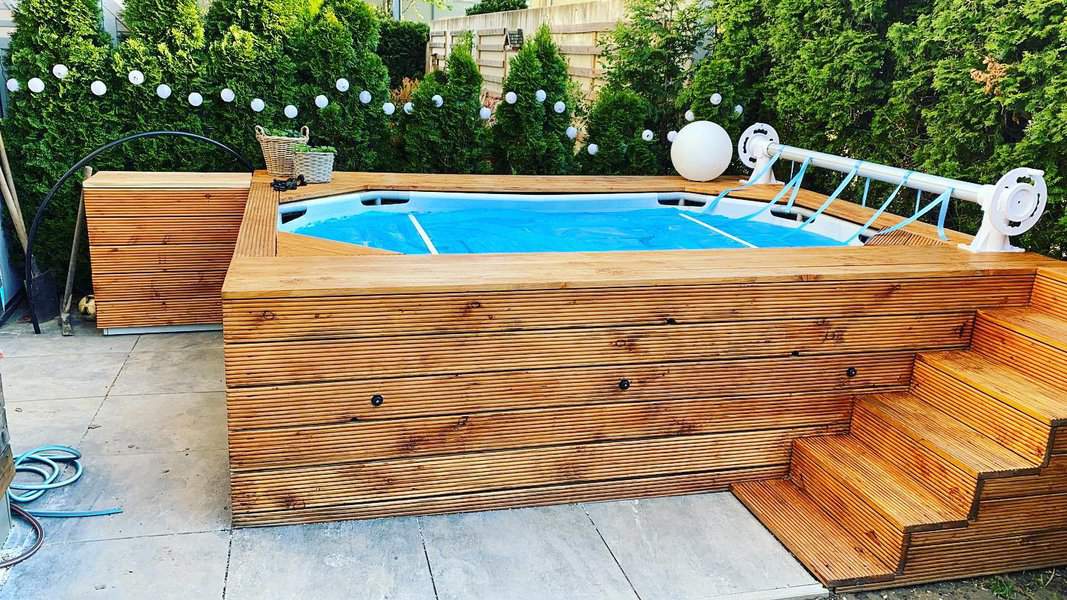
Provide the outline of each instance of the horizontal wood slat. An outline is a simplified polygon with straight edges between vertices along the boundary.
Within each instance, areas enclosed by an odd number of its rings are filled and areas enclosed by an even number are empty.
[[[217,324],[222,322],[221,308],[216,297],[205,296],[201,298],[183,299],[112,301],[97,300],[97,328],[141,327],[194,324]]]
[[[656,401],[691,398],[719,398],[736,395],[803,395],[824,392],[860,393],[905,388],[910,377],[913,355],[909,352],[829,356],[747,359],[623,367],[587,367],[478,374],[376,379],[348,382],[238,388],[228,389],[228,422],[231,430],[322,424],[422,416],[471,414],[495,410],[590,405],[627,401]],[[369,400],[378,393],[385,401],[375,408]],[[620,390],[619,381],[628,380],[629,389]],[[850,378],[848,368],[856,369]]]
[[[985,500],[980,503],[977,518],[965,527],[914,533],[910,541],[913,546],[920,546],[1034,534],[1057,529],[1067,529],[1067,493],[1040,495],[990,500]]]
[[[242,215],[248,194],[248,189],[180,189],[164,190],[154,189],[149,192],[142,189],[99,189],[85,191],[86,217],[90,221],[96,218],[129,217],[219,216],[226,217]]]
[[[750,397],[719,400],[683,400],[652,402],[639,402],[560,408],[524,410],[466,415],[349,423],[340,425],[232,432],[229,439],[231,467],[235,471],[393,458],[607,441],[825,425],[846,425],[851,413],[851,395],[817,396],[805,395],[801,397]],[[299,454],[291,450],[300,447]]]
[[[227,267],[233,254],[234,246],[232,242],[192,245],[92,246],[91,251],[92,266],[95,273],[110,274],[122,273],[137,274],[172,272],[192,272],[217,271]]]
[[[732,483],[783,477],[787,465],[770,466],[623,479],[619,480],[542,486],[512,490],[499,490],[424,498],[377,501],[312,508],[293,508],[280,511],[240,512],[234,514],[234,524],[240,526],[254,526],[318,522],[342,519],[361,519],[407,515],[450,513],[557,504],[561,502],[592,502],[623,498],[644,498],[673,495],[725,491]]]
[[[93,283],[94,292],[98,298],[107,298],[106,302],[137,300],[165,300],[218,298],[226,273],[224,269],[217,271],[181,272],[173,273],[102,273],[94,274]],[[215,311],[221,315],[221,307]],[[221,304],[216,300],[215,305]]]
[[[278,193],[271,188],[269,182],[257,180],[253,183],[244,212],[243,224],[237,239],[235,257],[268,257],[275,256],[277,252],[277,222]]]
[[[802,436],[841,433],[844,427],[810,427],[803,428],[694,436],[478,453],[426,458],[416,458],[264,471],[231,473],[232,506],[236,512],[309,508],[364,501],[422,497],[557,484],[574,483],[782,464],[788,460],[792,440]]]
[[[375,248],[298,234],[279,231],[277,235],[277,255],[282,256],[351,256],[374,255],[392,255],[397,253],[391,251]]]
[[[238,386],[324,381],[370,377],[403,376],[587,365],[632,364],[725,358],[777,356],[919,349],[944,349],[965,346],[970,334],[971,316],[952,314],[851,319],[802,319],[761,323],[747,322],[681,326],[617,328],[551,332],[511,332],[487,334],[429,335],[411,339],[402,338],[227,344],[226,380],[231,387]]]
[[[408,294],[301,299],[245,299],[226,302],[227,341],[249,341],[395,335],[414,333],[433,333],[539,329],[586,326],[679,324],[845,315],[854,317],[973,310],[982,306],[1025,306],[1033,280],[1032,276],[1003,276],[927,279],[923,278],[852,282],[844,294],[840,282],[737,284],[584,290],[548,290],[488,293]]]
[[[171,244],[231,243],[236,239],[242,218],[239,214],[230,216],[208,217],[197,216],[183,217],[129,217],[92,219],[88,223],[88,233],[91,244],[105,246]]]

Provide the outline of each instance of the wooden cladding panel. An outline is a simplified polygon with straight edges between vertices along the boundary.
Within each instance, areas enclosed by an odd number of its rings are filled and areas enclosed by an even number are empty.
[[[85,182],[84,198],[97,309],[97,326],[103,328],[141,327],[214,323],[221,322],[221,290],[241,224],[251,178],[249,174],[154,173],[100,172]]]
[[[1067,320],[1067,270],[1040,269],[1035,283],[1031,301],[1033,307],[1054,315],[1061,319]]]
[[[851,395],[828,396],[752,397],[711,400],[700,399],[650,402],[635,402],[561,408],[521,410],[463,415],[349,423],[329,426],[295,427],[263,431],[233,431],[229,438],[231,470],[238,471],[433,455],[660,437],[693,435],[766,429],[846,425],[851,413]],[[292,451],[293,447],[300,447],[299,454]]]
[[[244,221],[238,237],[234,255],[239,258],[248,257],[264,257],[275,256],[277,251],[277,213],[279,193],[271,188],[270,180],[257,178],[252,185],[244,211]]]
[[[588,326],[684,324],[718,321],[767,320],[845,314],[856,316],[927,313],[946,310],[973,310],[982,306],[1019,306],[1027,304],[1033,280],[1031,276],[1008,276],[899,279],[849,282],[847,294],[842,294],[840,282],[741,284],[583,290],[546,290],[499,293],[449,293],[354,296],[344,297],[241,299],[226,302],[226,339],[233,342],[340,337],[385,336],[408,334],[547,329]]]
[[[545,485],[579,483],[783,464],[788,462],[792,441],[803,436],[835,434],[845,431],[844,425],[664,438],[487,452],[250,472],[231,473],[232,506],[235,513],[322,507],[339,504],[533,487]]]
[[[362,339],[226,344],[226,370],[229,387],[312,382],[373,377],[404,376],[556,367],[654,363],[676,361],[918,349],[945,349],[965,346],[970,338],[971,314],[951,314],[860,318],[795,319],[782,321],[717,323],[701,325],[615,328],[542,332],[512,332]]]
[[[231,431],[441,415],[463,415],[500,410],[592,405],[629,401],[645,402],[692,398],[720,398],[745,394],[787,397],[831,392],[858,393],[905,388],[910,378],[913,354],[909,352],[761,359],[742,359],[653,365],[590,367],[360,380],[348,382],[233,388],[228,389],[228,421]],[[373,395],[381,395],[384,401],[379,407],[371,405]],[[619,387],[624,378],[630,385],[625,391]]]

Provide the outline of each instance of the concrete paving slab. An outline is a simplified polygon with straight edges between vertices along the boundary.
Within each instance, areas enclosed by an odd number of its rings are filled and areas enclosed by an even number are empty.
[[[124,510],[123,514],[80,519],[62,519],[50,521],[49,537],[55,541],[69,542],[223,530],[230,527],[228,464],[226,451],[195,451],[194,452],[124,455],[86,455],[83,461],[86,471],[80,481],[45,496],[40,507],[35,503],[32,508],[97,510],[118,506]]]
[[[7,357],[44,356],[63,354],[87,354],[104,352],[109,353],[115,352],[128,353],[133,349],[137,341],[137,336],[103,336],[97,330],[83,327],[76,330],[75,335],[66,337],[59,334],[58,330],[54,332],[44,332],[40,335],[33,334],[32,329],[0,332],[0,354]]]
[[[714,598],[756,598],[766,600],[826,595],[826,591],[729,492],[675,497],[587,504],[583,505],[642,600],[706,600]]]
[[[133,352],[157,352],[203,350],[217,350],[222,348],[222,331],[209,331],[207,332],[163,333],[141,335],[133,349]]]
[[[88,427],[104,400],[101,396],[93,398],[77,398],[8,403],[6,407],[7,417],[11,432],[11,441],[13,450],[18,453],[43,445],[56,444],[80,447]]]
[[[395,518],[310,525],[234,530],[225,600],[258,600],[262,598],[304,598],[320,600],[342,599],[347,600],[433,600],[435,595],[416,520],[412,518]]]
[[[570,600],[633,600],[637,597],[583,510],[575,505],[425,517],[420,518],[429,561],[440,600],[555,600],[563,598]]]
[[[92,598],[112,600],[180,600],[221,598],[224,585],[229,532],[203,533],[65,544],[47,543],[36,556],[12,568],[7,581],[0,588],[0,600],[58,600]]]
[[[107,395],[129,354],[122,352],[85,352],[78,354],[70,354],[0,357],[0,373],[6,402],[30,401],[48,399],[97,397]]]
[[[202,393],[132,395],[111,395],[103,403],[81,446],[87,455],[111,454],[130,454],[160,452],[181,452],[189,450],[227,450],[225,392],[206,392]]]
[[[225,390],[222,348],[212,348],[170,352],[136,352],[132,353],[115,382],[111,394],[116,395],[131,395],[188,392],[209,392]]]

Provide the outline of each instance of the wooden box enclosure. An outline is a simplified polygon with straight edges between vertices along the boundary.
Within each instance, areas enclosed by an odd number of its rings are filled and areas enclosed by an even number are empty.
[[[221,323],[221,290],[240,226],[251,178],[248,173],[172,173],[98,172],[83,183],[98,327],[108,329]]]
[[[819,556],[804,558],[804,540],[790,540],[788,495],[762,489],[745,497],[745,485],[787,483],[805,468],[793,458],[807,455],[805,442],[829,444],[861,434],[875,407],[916,392],[916,359],[967,353],[995,311],[1024,310],[1049,288],[1034,285],[1063,264],[1031,254],[973,254],[938,241],[921,222],[865,247],[604,253],[406,256],[277,232],[277,203],[368,189],[431,189],[474,191],[688,191],[714,194],[732,182],[696,184],[673,178],[536,178],[339,173],[332,184],[278,194],[259,175],[254,179],[237,247],[223,290],[223,307],[233,523],[246,526],[458,511],[725,490],[740,485],[739,497],[828,585],[873,585],[950,577],[1067,560],[1067,526],[1057,524],[1042,560],[981,558],[1002,548],[1000,540],[983,547],[964,534],[932,531],[897,549],[910,558],[883,572],[879,563],[851,580],[818,571]],[[1025,486],[1065,492],[1064,466],[1052,457],[1051,425],[1031,428],[1013,450],[1030,453],[1017,481],[989,485],[980,499],[951,488],[968,510],[940,528],[965,527],[975,517],[980,531],[1012,532],[1018,521],[995,516],[1019,506]],[[840,202],[829,213],[862,224],[872,211]],[[742,191],[744,197],[767,200],[779,188],[758,186]],[[955,558],[952,569],[926,555],[935,545]],[[804,191],[798,203],[817,207],[824,198]],[[1053,371],[1067,373],[1067,364],[1044,359]],[[900,218],[883,214],[880,227]]]

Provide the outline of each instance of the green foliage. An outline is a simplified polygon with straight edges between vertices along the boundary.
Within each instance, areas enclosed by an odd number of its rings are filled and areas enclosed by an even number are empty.
[[[613,31],[604,51],[606,89],[629,90],[645,101],[650,111],[647,116],[647,126],[656,133],[657,139],[663,140],[668,132],[680,125],[676,102],[693,70],[693,54],[700,50],[709,27],[701,3],[684,0],[628,0],[626,4],[626,18]],[[649,174],[665,172],[668,164],[669,145],[661,143],[651,148],[657,156],[655,161],[644,163],[653,170],[643,172]],[[590,132],[596,125],[590,121]],[[618,101],[623,97],[617,96],[613,100]]]
[[[308,0],[212,0],[206,18],[206,34],[211,41],[222,39],[235,26],[239,29],[261,37],[273,43],[284,37],[295,22],[300,11],[306,4]]]
[[[578,159],[581,173],[601,175],[636,175],[660,172],[660,158],[656,151],[657,141],[648,142],[640,138],[647,124],[652,122],[654,112],[648,102],[632,90],[609,87],[601,91],[588,116],[587,143],[579,154]],[[597,143],[599,150],[596,155],[588,154],[588,143]]]
[[[413,113],[402,117],[400,134],[408,169],[415,172],[468,173],[483,173],[489,170],[486,143],[488,131],[479,116],[482,79],[471,53],[468,39],[466,44],[457,44],[450,54],[446,71],[432,73],[423,80],[412,95]],[[444,101],[442,107],[436,107],[433,102],[434,95],[440,95]]]
[[[429,37],[429,25],[414,21],[398,21],[387,17],[380,20],[381,29],[377,52],[386,65],[390,78],[390,87],[395,89],[400,86],[404,78],[421,79],[425,73],[425,52]]]
[[[12,35],[7,73],[22,83],[22,90],[10,94],[10,116],[4,120],[3,127],[17,188],[27,223],[33,216],[41,199],[72,163],[96,147],[110,140],[121,116],[106,109],[106,98],[95,97],[88,91],[92,80],[101,79],[113,90],[115,85],[110,76],[110,40],[100,27],[101,17],[97,3],[92,0],[21,0],[13,12],[16,30]],[[64,277],[79,196],[75,184],[68,183],[66,188],[54,198],[46,220],[41,224],[34,250],[38,265],[43,269],[53,269],[61,282]],[[43,93],[32,94],[25,83],[32,77],[40,77],[46,85]],[[51,69],[57,63],[69,67],[69,73],[63,81],[52,76]],[[94,165],[97,169],[117,166],[103,159]]]
[[[514,104],[502,102],[498,105],[495,123],[491,130],[496,172],[522,174],[568,174],[573,168],[573,146],[565,131],[571,121],[573,108],[577,101],[570,85],[566,63],[552,39],[548,26],[542,26],[511,60],[508,73],[503,83],[503,91],[516,93],[518,101]],[[553,109],[555,101],[562,101],[567,105],[563,113],[556,114]],[[546,101],[538,102],[536,98],[536,90],[546,91]]]
[[[293,146],[293,151],[296,153],[323,153],[336,154],[337,151],[335,147],[331,146],[311,146],[307,144],[297,144]]]
[[[517,10],[527,9],[527,4],[526,0],[481,0],[480,2],[466,9],[466,15],[470,16],[474,15]]]

